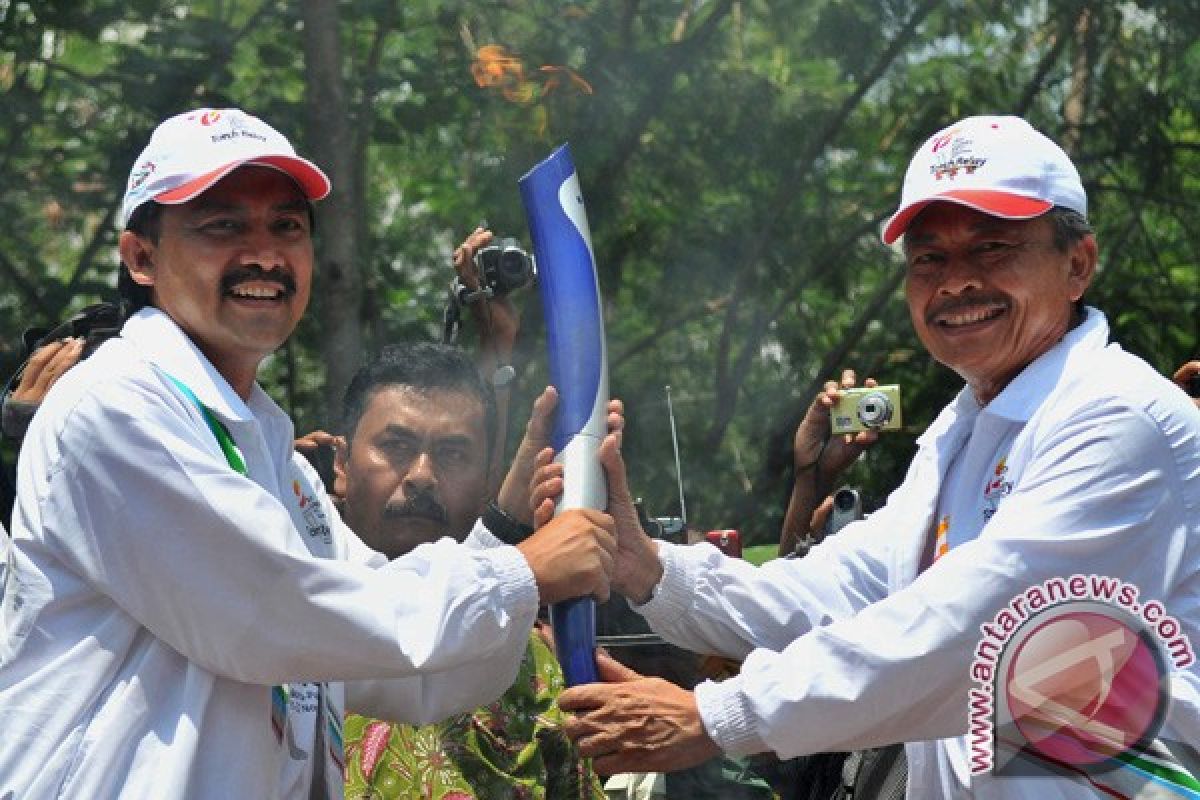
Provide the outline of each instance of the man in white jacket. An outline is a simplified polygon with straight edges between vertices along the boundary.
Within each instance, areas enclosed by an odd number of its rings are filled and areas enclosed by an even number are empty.
[[[576,714],[567,729],[600,772],[676,769],[723,751],[739,755],[774,750],[781,758],[907,742],[910,798],[1088,798],[1098,796],[1196,796],[1200,734],[1200,673],[1192,645],[1200,643],[1200,416],[1186,396],[1143,361],[1109,342],[1105,317],[1080,301],[1097,267],[1097,246],[1086,221],[1086,197],[1076,169],[1059,146],[1016,117],[973,117],[938,132],[918,150],[906,175],[901,205],[884,230],[885,243],[904,237],[908,300],[914,329],[933,356],[962,376],[967,385],[925,432],[905,480],[879,512],[846,528],[799,560],[773,560],[760,569],[704,546],[682,547],[649,540],[630,513],[616,438],[603,446],[620,545],[613,587],[633,599],[658,633],[687,648],[745,659],[739,676],[689,692],[606,665],[609,683],[570,689],[559,703]],[[1099,602],[1099,620],[1130,614],[1161,655],[1161,675],[1143,673],[1133,686],[1121,682],[1132,651],[1101,649],[1096,638],[1026,648],[1038,626],[1014,627],[1035,610],[1069,608],[1044,587],[1068,587]],[[994,741],[985,719],[972,714],[972,698],[981,697],[1014,714],[1031,687],[1048,693],[1017,724],[1026,744],[1006,775],[978,768]],[[1103,723],[1115,740],[1101,771],[1071,748]],[[555,468],[543,465],[537,499],[557,491]],[[1005,673],[994,664],[1003,651],[1023,670]],[[1078,619],[1056,618],[1057,632],[1079,633]],[[1010,750],[1013,728],[998,731]],[[1137,747],[1124,734],[1147,735]]]
[[[423,724],[499,697],[515,677],[539,604],[582,594],[606,596],[615,542],[607,515],[581,511],[515,547],[472,549],[445,539],[391,561],[366,547],[339,519],[310,466],[292,450],[292,423],[255,382],[258,365],[292,333],[308,302],[313,265],[311,204],[329,192],[328,179],[266,123],[235,109],[199,109],[162,122],[132,171],[125,197],[119,246],[129,285],[147,302],[112,340],[54,385],[31,425],[20,456],[17,504],[0,600],[0,798],[288,798],[341,797],[343,778],[342,715],[345,708]]]

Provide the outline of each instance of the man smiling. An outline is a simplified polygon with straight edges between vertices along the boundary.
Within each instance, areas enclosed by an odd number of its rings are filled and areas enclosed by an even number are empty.
[[[1200,665],[1184,664],[1165,678],[1173,696],[1153,746],[1153,775],[1130,759],[1110,762],[1102,775],[1027,747],[1023,778],[972,773],[967,733],[972,660],[983,627],[1031,586],[1077,574],[1115,577],[1166,608],[1193,644],[1200,638],[1200,413],[1148,364],[1110,343],[1104,315],[1080,304],[1098,263],[1082,182],[1067,155],[1049,139],[1016,117],[972,117],[939,131],[916,152],[906,175],[901,206],[883,231],[887,244],[904,237],[908,302],[914,328],[932,356],[958,373],[967,385],[924,433],[906,479],[880,511],[832,536],[799,560],[777,559],[758,569],[706,547],[682,547],[648,539],[636,522],[615,437],[602,446],[620,544],[612,586],[635,601],[656,631],[683,647],[745,659],[740,675],[687,692],[664,682],[636,677],[605,662],[605,676],[616,683],[569,688],[559,706],[576,714],[567,729],[600,772],[678,769],[722,751],[740,755],[770,750],[782,757],[906,742],[911,798],[1083,798],[1131,795],[1168,775],[1182,796],[1196,786],[1200,732]],[[543,456],[535,502],[560,491],[560,471]]]
[[[608,516],[582,511],[514,546],[474,551],[448,539],[391,561],[366,547],[339,519],[311,468],[292,449],[292,423],[255,382],[257,367],[291,334],[308,301],[313,271],[312,204],[330,190],[325,176],[269,125],[236,109],[199,109],[162,122],[130,174],[122,214],[122,285],[139,308],[120,333],[54,385],[29,428],[21,453],[12,540],[0,608],[0,797],[340,798],[343,784],[342,715],[346,707],[389,718],[426,722],[491,701],[510,685],[522,660],[538,604],[584,594],[606,596],[614,546]]]

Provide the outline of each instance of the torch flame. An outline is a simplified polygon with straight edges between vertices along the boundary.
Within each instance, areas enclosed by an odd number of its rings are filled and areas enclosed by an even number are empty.
[[[484,45],[478,49],[475,60],[471,65],[471,71],[477,85],[482,88],[498,88],[507,100],[517,102],[528,102],[532,97],[532,87],[525,77],[523,65],[520,60],[510,55],[504,47],[499,45]]]
[[[545,97],[560,87],[566,86],[588,95],[594,93],[591,85],[573,70],[565,66],[545,65],[538,68],[540,81],[527,79],[523,62],[501,45],[490,44],[479,47],[470,69],[476,84],[482,88],[498,89],[508,101],[526,104]]]

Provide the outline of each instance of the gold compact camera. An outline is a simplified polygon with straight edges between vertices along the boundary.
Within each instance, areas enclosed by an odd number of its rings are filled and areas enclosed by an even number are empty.
[[[850,434],[868,430],[899,430],[902,425],[902,417],[899,385],[891,385],[845,389],[837,403],[830,410],[832,434]]]

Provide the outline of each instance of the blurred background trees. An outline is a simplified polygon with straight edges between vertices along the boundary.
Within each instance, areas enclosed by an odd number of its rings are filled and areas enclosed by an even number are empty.
[[[912,333],[902,295],[901,257],[878,241],[879,225],[895,207],[907,158],[924,137],[955,118],[976,113],[1019,113],[1068,147],[1085,178],[1103,265],[1089,299],[1107,312],[1118,340],[1165,372],[1200,351],[1200,123],[1200,4],[1193,0],[1118,3],[958,0],[489,0],[197,0],[0,0],[0,367],[7,375],[21,359],[20,333],[112,295],[116,266],[114,221],[129,167],[158,120],[190,107],[237,105],[269,120],[330,172],[338,193],[319,207],[317,291],[301,331],[266,367],[263,382],[303,429],[330,427],[342,386],[367,354],[392,339],[439,337],[452,247],[479,222],[529,243],[515,180],[561,142],[570,141],[587,203],[605,301],[612,391],[628,403],[630,477],[654,514],[678,512],[663,386],[673,387],[690,516],[699,527],[739,527],[752,542],[776,535],[789,483],[791,432],[820,383],[846,366],[903,386],[907,426],[868,454],[849,476],[876,506],[900,478],[919,433],[962,382],[928,358]],[[513,413],[516,430],[547,374],[536,291],[516,297],[524,312]]]

